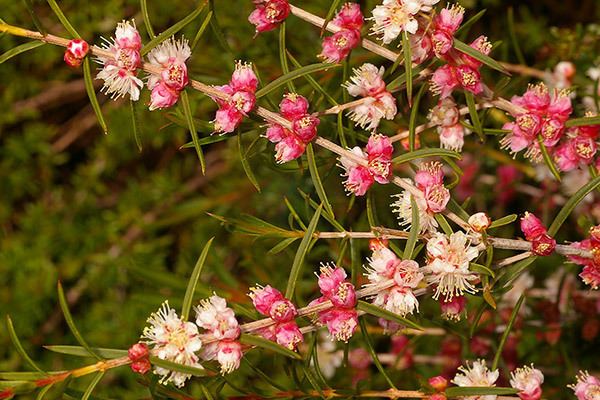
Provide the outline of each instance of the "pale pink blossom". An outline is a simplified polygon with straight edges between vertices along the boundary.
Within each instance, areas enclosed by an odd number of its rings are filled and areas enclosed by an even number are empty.
[[[352,337],[358,325],[358,315],[355,309],[335,308],[334,309],[320,313],[319,316],[319,322],[327,326],[331,339],[339,341],[346,342]]]
[[[242,347],[240,343],[236,341],[220,341],[218,344],[218,348],[216,358],[219,363],[221,367],[221,373],[226,374],[230,373],[239,368],[241,359],[243,355],[242,352]]]
[[[202,300],[199,306],[195,306],[196,316],[196,324],[200,327],[210,332],[217,340],[233,340],[238,338],[241,332],[238,322],[232,309],[227,307],[226,300],[216,295],[212,295],[209,299]]]
[[[306,145],[294,136],[287,136],[277,143],[275,147],[276,152],[275,157],[277,163],[285,163],[295,159],[299,157],[304,153]]]
[[[594,376],[589,375],[588,371],[580,371],[577,377],[577,383],[567,386],[572,389],[579,400],[598,400],[600,397],[600,379]]]
[[[477,360],[472,363],[470,367],[469,365],[459,367],[459,371],[451,382],[462,387],[494,387],[499,375],[498,370],[491,371],[488,369],[484,360]],[[468,396],[463,398],[467,400],[496,400],[497,396],[495,395],[484,395],[482,396]]]
[[[397,200],[391,203],[392,211],[397,214],[400,226],[409,230],[413,222],[412,219],[412,212],[411,193],[407,191],[404,191],[399,194],[392,196],[397,198]],[[433,213],[429,209],[426,201],[423,196],[413,197],[418,209],[419,221],[419,232],[434,232],[438,226]]]
[[[273,30],[287,18],[290,12],[290,6],[288,0],[254,0],[255,9],[248,18],[248,21],[256,26],[256,34],[268,31]]]
[[[475,232],[481,232],[485,230],[490,226],[492,222],[490,218],[486,213],[482,212],[478,212],[470,216],[467,222],[470,226]]]
[[[471,246],[469,238],[462,232],[454,232],[449,237],[439,232],[431,238],[427,244],[427,250],[428,264],[423,268],[428,284],[435,286],[435,292],[432,298],[437,299],[443,294],[446,301],[452,300],[453,296],[461,296],[465,293],[475,293],[477,290],[473,283],[478,279],[478,275],[469,270],[469,263],[478,256],[479,252],[476,246]]]
[[[275,330],[275,339],[277,343],[291,350],[295,350],[299,344],[303,342],[303,336],[295,320],[283,323],[277,324]]]
[[[541,398],[542,392],[541,386],[544,381],[544,377],[541,371],[534,368],[532,364],[531,366],[526,366],[517,369],[511,373],[510,386],[519,390],[518,396],[523,400],[538,400]]]
[[[384,44],[388,44],[394,40],[404,31],[413,34],[419,29],[419,23],[416,17],[421,12],[428,12],[432,9],[432,5],[436,4],[440,0],[383,0],[382,4],[375,7],[372,12],[373,17],[369,18],[375,22],[372,28],[372,34],[379,36],[379,38]]]
[[[105,81],[101,90],[113,99],[117,99],[126,95],[130,96],[131,100],[137,101],[139,98],[140,90],[143,86],[143,82],[137,77],[137,70],[141,64],[141,57],[140,53],[141,45],[141,38],[137,30],[133,21],[123,21],[116,26],[115,37],[110,40],[104,39],[103,49],[111,53],[111,56],[97,56],[96,60],[102,67],[95,78]]]
[[[384,71],[384,67],[378,68],[371,64],[365,63],[359,68],[353,69],[354,75],[344,85],[351,96],[366,98],[364,102],[349,109],[348,116],[361,127],[370,130],[375,130],[382,119],[393,120],[397,112],[397,108],[395,99],[391,93],[386,90],[386,85],[382,78]]]
[[[142,336],[143,342],[150,346],[150,354],[164,360],[187,366],[199,368],[203,368],[199,362],[199,358],[196,354],[202,347],[202,342],[199,337],[198,327],[194,323],[184,321],[179,317],[174,309],[170,308],[168,302],[164,302],[159,310],[151,315],[148,320],[149,326],[145,327]],[[161,376],[159,382],[165,385],[172,381],[177,387],[182,387],[191,375],[155,366],[154,373]]]

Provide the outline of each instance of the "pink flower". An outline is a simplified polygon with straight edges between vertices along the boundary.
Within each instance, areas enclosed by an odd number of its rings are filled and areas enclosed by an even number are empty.
[[[585,266],[582,271],[579,275],[583,282],[588,285],[595,290],[600,287],[600,266],[594,263],[595,264],[587,265]]]
[[[514,388],[519,390],[518,396],[523,400],[540,400],[542,393],[541,385],[544,381],[544,377],[542,373],[531,365],[531,367],[527,366],[517,369],[511,373],[510,385]]]
[[[455,88],[457,88],[460,84],[456,75],[456,72],[454,67],[448,64],[438,68],[433,74],[431,81],[431,91],[435,94],[439,94],[441,99],[443,99],[449,96]]]
[[[287,136],[278,143],[276,144],[275,149],[276,153],[275,158],[277,163],[283,163],[288,162],[299,157],[304,153],[305,149],[305,144],[298,139],[294,136]]]
[[[258,84],[258,80],[252,69],[252,64],[237,62],[230,82],[226,85],[217,88],[230,96],[229,100],[215,99],[219,107],[214,122],[215,132],[226,133],[231,133],[237,128],[244,118],[255,106],[256,100],[255,93]]]
[[[218,350],[216,356],[216,358],[219,363],[221,367],[221,373],[224,374],[230,373],[239,368],[241,359],[243,355],[242,352],[242,347],[240,343],[236,341],[231,341],[220,341],[218,344]]]
[[[533,253],[539,256],[546,256],[552,254],[556,246],[556,242],[553,238],[546,234],[542,234],[532,240],[532,253]]]
[[[103,49],[111,53],[111,57],[97,56],[96,61],[103,66],[97,74],[97,79],[103,80],[104,84],[102,90],[113,99],[117,99],[129,95],[132,100],[137,101],[139,98],[140,90],[143,86],[143,82],[137,77],[137,70],[141,64],[141,57],[140,53],[141,45],[141,39],[134,22],[124,21],[117,25],[115,32],[115,38],[106,41],[103,45]]]
[[[64,60],[68,65],[72,67],[76,67],[80,66],[83,60],[87,54],[89,50],[89,46],[87,42],[81,39],[72,39],[67,45],[64,55]]]
[[[525,236],[527,240],[532,240],[542,235],[546,234],[546,229],[541,220],[537,218],[534,214],[527,212],[526,211],[524,215],[521,219],[520,225],[521,229]]]
[[[195,306],[196,314],[196,324],[200,327],[210,332],[217,340],[233,340],[238,338],[241,332],[238,322],[232,309],[227,307],[226,300],[216,295],[212,295],[209,299],[202,300],[199,306]]]
[[[439,13],[434,19],[434,30],[440,30],[446,32],[450,34],[454,34],[463,21],[464,13],[464,8],[457,4],[455,4],[442,9]]]
[[[432,41],[429,35],[424,33],[421,29],[414,34],[409,36],[409,40],[412,52],[411,56],[413,63],[420,64],[431,57],[433,50],[432,45]]]
[[[325,264],[321,266],[320,271],[320,275],[318,275],[318,285],[323,296],[328,297],[332,295],[337,289],[339,285],[343,283],[346,280],[347,276],[346,272],[342,268],[334,266],[335,268]]]
[[[302,117],[308,113],[309,104],[305,97],[302,96],[295,93],[287,93],[283,98],[279,105],[280,111],[282,115],[287,119],[293,120],[298,119]]]
[[[465,309],[466,303],[466,298],[463,296],[456,296],[451,299],[440,299],[439,302],[441,307],[442,313],[443,318],[453,321],[460,321],[462,315]]]
[[[308,114],[296,119],[292,123],[292,130],[294,133],[302,142],[307,143],[311,142],[316,136],[317,132],[317,128],[320,122],[319,118],[313,115],[308,115]]]
[[[330,36],[323,39],[322,47],[322,51],[319,55],[325,62],[334,63],[339,63],[349,55],[350,51],[356,47],[360,42],[360,35],[357,30],[343,29]]]
[[[166,108],[173,106],[177,102],[179,97],[179,93],[175,90],[171,89],[167,84],[163,82],[159,82],[156,86],[153,87],[151,94],[151,99],[149,107],[150,110]]]
[[[274,320],[278,322],[285,322],[293,320],[297,314],[297,310],[293,303],[286,299],[282,299],[274,302],[271,306],[269,312],[269,316]]]
[[[487,214],[483,212],[479,212],[470,216],[468,220],[468,223],[472,229],[476,232],[481,232],[485,230],[490,226],[492,222],[490,218]]]
[[[434,213],[439,213],[445,210],[448,203],[450,199],[450,191],[441,184],[437,184],[430,186],[426,187],[424,193],[428,209],[429,210]]]
[[[567,386],[572,389],[579,400],[597,400],[600,393],[600,379],[594,376],[589,375],[588,371],[580,371],[577,377],[577,383]]]
[[[259,286],[251,288],[248,295],[252,300],[254,307],[262,314],[268,316],[270,312],[272,305],[277,301],[284,299],[283,294],[278,290],[268,285],[264,287]]]
[[[480,94],[483,90],[480,73],[477,69],[471,66],[465,65],[461,65],[456,68],[456,76],[459,84],[466,90],[476,95]]]
[[[256,26],[256,34],[263,32],[269,31],[274,29],[287,18],[290,12],[290,6],[287,0],[254,0],[255,10],[250,15],[248,19],[249,22]]]
[[[348,2],[350,3],[345,3],[336,15],[332,20],[332,23],[341,28],[346,29],[358,30],[358,31],[362,28],[364,21],[363,15],[360,8],[360,4],[356,3],[352,3]]]
[[[356,196],[362,196],[366,194],[367,190],[371,187],[374,182],[374,179],[368,168],[358,165],[350,168],[347,172],[347,178],[344,184],[346,191],[355,195]]]
[[[276,342],[281,345],[291,350],[296,349],[297,345],[303,342],[303,336],[295,321],[290,321],[290,322],[278,324],[275,331]]]
[[[326,324],[328,330],[332,338],[339,341],[347,342],[353,335],[358,325],[358,315],[355,309],[350,309],[336,308],[329,311],[324,312],[319,315],[319,320],[322,324]]]

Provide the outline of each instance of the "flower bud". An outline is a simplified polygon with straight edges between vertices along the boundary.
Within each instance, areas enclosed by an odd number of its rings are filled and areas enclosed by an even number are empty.
[[[521,229],[525,236],[530,241],[546,233],[546,229],[542,223],[541,220],[531,213],[525,212],[524,216],[521,219]]]
[[[142,359],[134,362],[131,365],[131,369],[136,373],[138,373],[142,375],[146,374],[151,368],[150,360],[146,359]]]
[[[468,223],[475,232],[481,232],[487,229],[491,224],[491,219],[487,215],[487,214],[483,212],[478,213],[474,214],[468,219]]]
[[[142,359],[147,358],[149,354],[149,350],[147,345],[144,343],[137,343],[133,345],[128,349],[128,356],[131,361],[136,361]]]
[[[429,395],[429,400],[445,400],[448,398],[442,393],[437,393],[430,396]]]
[[[436,391],[440,391],[440,392],[444,391],[447,387],[448,383],[447,379],[440,375],[433,377],[428,380],[429,385],[433,387]]]

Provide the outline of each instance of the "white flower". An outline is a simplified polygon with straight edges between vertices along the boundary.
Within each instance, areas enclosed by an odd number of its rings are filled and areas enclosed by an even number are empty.
[[[436,285],[435,293],[433,298],[437,300],[442,293],[446,301],[451,300],[453,296],[459,296],[465,293],[475,293],[477,290],[471,282],[477,279],[477,275],[472,273],[469,269],[469,262],[477,257],[479,253],[476,247],[472,247],[468,238],[462,231],[451,234],[449,238],[442,233],[438,233],[431,238],[427,244],[427,251],[430,262],[422,270],[427,274],[426,278],[429,285]]]
[[[386,85],[382,77],[385,71],[384,67],[378,68],[372,64],[368,63],[364,63],[361,67],[353,69],[353,75],[350,79],[350,82],[346,82],[343,86],[347,89],[349,94],[354,97],[364,97],[371,96],[385,90]]]
[[[226,300],[216,295],[212,295],[209,299],[202,300],[199,306],[194,307],[197,315],[196,323],[198,326],[209,331],[217,340],[230,340],[237,339],[240,334],[239,324],[232,309],[227,306]]]
[[[142,336],[144,342],[151,346],[151,354],[161,359],[177,363],[183,365],[203,368],[199,362],[199,358],[195,353],[200,350],[202,346],[202,342],[199,337],[198,328],[194,323],[181,320],[178,316],[175,310],[170,308],[167,300],[156,313],[151,314],[148,320],[149,326],[145,327]],[[154,373],[162,376],[159,383],[166,384],[172,381],[177,387],[182,387],[187,379],[192,375],[173,371],[159,367],[154,367]]]
[[[148,82],[148,87],[151,91],[163,78],[169,84],[179,87],[182,81],[187,82],[187,69],[185,63],[191,55],[191,50],[187,40],[183,38],[176,40],[173,36],[158,45],[149,52],[147,57],[149,64],[159,67],[162,73],[151,73]]]
[[[102,90],[113,99],[117,99],[128,94],[132,100],[137,101],[139,98],[140,90],[143,86],[143,82],[136,76],[138,67],[141,65],[141,57],[139,51],[141,47],[141,39],[135,27],[135,22],[123,21],[117,25],[115,37],[110,40],[104,39],[103,48],[111,53],[111,56],[97,56],[95,61],[103,66],[95,78],[105,81]]]
[[[404,318],[407,314],[412,314],[415,310],[418,311],[419,302],[411,289],[403,287],[394,287],[389,292],[384,308],[389,311],[398,314]]]
[[[462,366],[458,368],[461,373],[457,373],[455,377],[451,382],[462,387],[494,387],[495,383],[499,376],[498,370],[490,371],[487,367],[484,360],[478,360],[473,362],[470,368],[467,363],[466,367]],[[476,396],[462,397],[467,400],[494,400],[498,397],[495,395],[487,395],[485,396]]]
[[[427,12],[431,10],[433,4],[435,4],[440,0],[383,0],[383,4],[379,5],[372,11],[373,17],[369,18],[375,22],[372,28],[372,33],[379,36],[384,44],[388,44],[398,37],[403,31],[413,34],[418,30],[419,25],[415,16],[420,12]]]
[[[544,381],[544,377],[541,371],[534,368],[533,364],[530,366],[526,366],[517,369],[511,373],[510,386],[520,391],[519,395],[522,399],[531,400],[539,399],[541,396],[541,386]]]
[[[395,268],[400,262],[400,261],[393,251],[386,247],[382,247],[379,249],[374,251],[371,258],[369,260],[369,266],[365,268],[367,277],[371,284],[375,284],[387,281],[393,278]]]
[[[409,229],[412,224],[412,215],[411,194],[407,191],[403,191],[402,193],[391,196],[399,199],[391,204],[393,212],[398,214],[398,218],[400,221],[400,226]],[[415,201],[417,205],[419,213],[419,233],[430,232],[435,232],[438,224],[433,215],[429,214],[427,211],[427,204],[424,198],[416,196]]]

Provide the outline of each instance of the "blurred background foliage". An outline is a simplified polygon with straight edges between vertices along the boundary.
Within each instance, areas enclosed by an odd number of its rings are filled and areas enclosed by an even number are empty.
[[[194,149],[179,149],[190,140],[188,131],[176,123],[181,120],[173,111],[147,112],[147,90],[136,107],[140,123],[142,151],[135,145],[129,101],[112,101],[100,95],[110,134],[102,135],[85,92],[81,71],[70,69],[62,62],[62,49],[45,45],[0,65],[0,315],[10,314],[29,354],[47,368],[60,369],[78,366],[82,360],[58,356],[42,349],[44,344],[76,344],[64,322],[57,304],[56,283],[61,279],[79,329],[93,346],[124,348],[137,340],[147,317],[165,298],[178,308],[189,274],[205,242],[216,236],[197,296],[206,296],[214,290],[235,304],[249,306],[246,290],[256,282],[284,288],[297,244],[276,255],[266,253],[279,241],[238,234],[208,213],[229,218],[250,214],[278,226],[298,228],[283,200],[287,198],[307,224],[313,212],[297,189],[317,200],[306,165],[278,166],[273,161],[273,147],[254,132],[242,135],[242,144],[263,192],[257,192],[244,173],[235,137],[204,147],[208,166],[203,176]],[[543,69],[551,68],[560,60],[571,60],[584,70],[598,61],[598,39],[600,11],[597,0],[564,1],[540,0],[533,2],[493,0],[464,0],[468,17],[485,7],[487,11],[468,36],[486,33],[493,42],[502,41],[493,56],[504,61],[517,62],[507,32],[507,12],[514,6],[515,32],[528,64]],[[209,27],[199,42],[188,65],[191,77],[212,84],[224,84],[230,77],[235,59],[253,61],[265,83],[281,75],[277,32],[265,33],[254,39],[253,27],[245,20],[253,8],[250,0],[213,0],[215,15],[223,35]],[[59,3],[74,26],[90,43],[100,43],[100,36],[109,37],[120,20],[134,18],[147,41],[138,1],[117,0],[64,0]],[[349,229],[367,230],[365,200],[345,198],[335,159],[322,150],[316,152],[324,183],[338,219]],[[315,62],[320,48],[319,30],[291,16],[287,22],[289,52],[303,65]],[[567,352],[572,360],[587,349],[577,333],[567,333],[558,348],[542,353],[534,335],[520,344],[529,361],[561,359]],[[199,3],[191,0],[147,1],[154,30],[159,32],[190,13]],[[132,398],[146,393],[125,370],[110,373],[97,393],[114,398]],[[501,205],[482,192],[489,186],[476,180],[472,210],[490,210],[495,218],[532,207],[528,199]],[[9,23],[34,29],[23,2],[0,0],[1,18]],[[372,193],[380,223],[391,228],[397,226],[387,204],[395,188],[379,186]],[[341,241],[319,241],[306,260],[316,270],[319,261],[336,260],[340,254]],[[0,370],[18,370],[24,368],[4,329],[0,329]],[[434,367],[417,364],[413,369],[392,373],[403,389],[417,386],[420,378],[440,371]],[[67,36],[45,1],[33,1],[37,14],[50,33]],[[196,118],[208,123],[217,109],[211,100],[196,92],[190,94]],[[323,86],[341,102],[342,72],[335,70],[315,75]],[[279,358],[251,351],[250,362],[267,367],[273,375],[282,375]],[[315,295],[316,281],[307,267],[299,298],[302,305]],[[313,111],[328,106],[303,79],[296,81],[299,92],[311,98]],[[414,339],[415,353],[436,354],[440,339]],[[326,0],[304,0],[301,7],[324,17],[330,5]],[[353,67],[367,60],[381,66],[390,64],[359,49],[352,56]],[[253,373],[245,366],[231,378],[246,389]],[[24,41],[7,35],[0,38],[0,54]],[[497,155],[481,160],[488,173],[508,159]],[[407,127],[406,113],[382,130],[388,133]],[[368,256],[367,242],[353,243],[357,263]],[[319,128],[322,136],[335,137],[335,121],[332,117]],[[182,31],[191,40],[207,11]],[[572,380],[574,366],[552,378],[562,385]],[[516,77],[508,91],[521,92],[528,78]],[[436,304],[426,302],[421,311],[427,315],[439,315]],[[350,378],[340,372],[334,387],[348,386]],[[472,139],[465,151],[475,154],[483,148]],[[259,127],[258,120],[243,123],[242,132]],[[278,104],[283,89],[269,96],[271,104]],[[362,1],[364,11],[375,7],[376,1]],[[558,257],[537,263],[556,267]],[[469,325],[464,322],[451,329],[464,333]],[[390,340],[380,339],[379,348],[386,352]],[[208,137],[211,129],[202,125],[200,137]],[[348,250],[342,262],[347,268],[351,262]],[[432,103],[430,98],[423,106],[423,116]],[[569,238],[581,239],[576,227]],[[593,220],[583,218],[581,227],[589,226]],[[509,227],[501,235],[518,235]],[[320,230],[335,230],[323,221]],[[534,272],[546,276],[539,264]],[[463,355],[472,358],[467,345]],[[372,385],[384,382],[379,376]],[[436,324],[447,324],[437,317]]]

